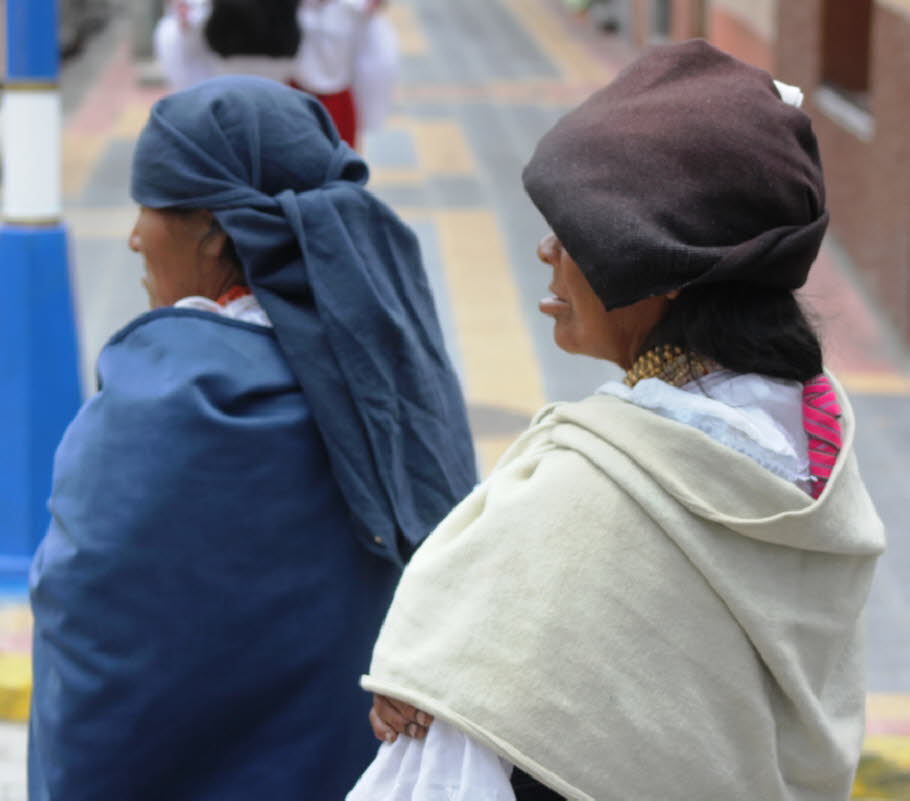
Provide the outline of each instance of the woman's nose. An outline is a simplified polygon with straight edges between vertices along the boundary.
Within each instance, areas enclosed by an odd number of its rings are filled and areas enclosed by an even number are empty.
[[[131,232],[128,238],[128,246],[133,252],[139,253],[141,249],[141,240],[138,233],[135,227]]]
[[[556,261],[559,244],[557,238],[552,232],[543,237],[538,244],[537,249],[537,256],[540,261],[547,264],[553,265]]]

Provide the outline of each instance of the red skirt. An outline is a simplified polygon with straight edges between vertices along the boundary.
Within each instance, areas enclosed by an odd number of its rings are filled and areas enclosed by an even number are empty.
[[[316,94],[317,99],[322,103],[331,116],[341,138],[353,148],[356,148],[357,134],[357,115],[352,93],[349,88],[332,94]],[[292,87],[300,90],[307,91],[293,80],[289,82]]]

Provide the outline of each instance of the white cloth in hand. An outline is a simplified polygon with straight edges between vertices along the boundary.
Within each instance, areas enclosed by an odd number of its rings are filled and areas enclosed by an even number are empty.
[[[432,723],[424,741],[400,735],[393,744],[382,744],[375,759],[348,795],[346,801],[516,801],[510,782],[512,765],[444,721],[437,719]]]

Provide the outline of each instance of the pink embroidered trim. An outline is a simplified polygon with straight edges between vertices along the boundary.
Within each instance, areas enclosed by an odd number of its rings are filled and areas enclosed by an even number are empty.
[[[833,470],[839,452],[843,444],[841,425],[839,421],[841,410],[831,383],[824,375],[820,375],[805,384],[803,392],[803,419],[804,427],[808,435],[810,471],[812,480],[811,495],[816,499],[822,494]]]

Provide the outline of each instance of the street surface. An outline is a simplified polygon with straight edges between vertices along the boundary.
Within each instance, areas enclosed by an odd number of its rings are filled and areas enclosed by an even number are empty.
[[[535,246],[546,228],[521,189],[520,172],[538,138],[558,116],[609,80],[631,53],[628,46],[565,14],[557,0],[395,0],[390,5],[405,57],[396,111],[385,130],[365,141],[365,154],[372,167],[371,186],[418,231],[450,349],[464,382],[479,451],[485,471],[541,405],[550,400],[580,398],[619,371],[605,363],[563,355],[551,342],[550,324],[536,312],[537,299],[547,293],[548,271],[536,261]],[[824,250],[805,295],[824,328],[829,363],[849,389],[859,422],[858,453],[869,487],[887,527],[891,546],[880,564],[868,610],[869,750],[885,757],[883,763],[870,760],[864,797],[910,798],[910,522],[904,508],[910,495],[910,360],[866,300],[859,282],[833,241]],[[71,230],[85,388],[91,392],[94,361],[107,338],[146,307],[139,260],[125,245],[136,211],[127,194],[132,145],[161,86],[139,86],[127,39],[128,21],[121,12],[64,72],[65,127],[64,146],[66,218]],[[22,798],[23,727],[11,724],[0,730],[0,800]]]

